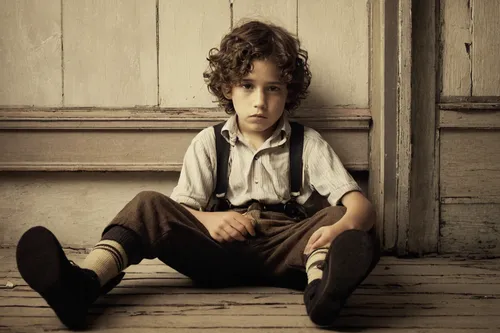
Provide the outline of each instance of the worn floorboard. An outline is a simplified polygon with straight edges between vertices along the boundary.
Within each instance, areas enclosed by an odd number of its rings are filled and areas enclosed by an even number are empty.
[[[97,301],[89,312],[90,331],[111,333],[154,332],[264,333],[321,332],[309,320],[305,312],[301,292],[281,288],[257,287],[210,289],[200,289],[192,285],[190,280],[155,259],[129,268],[123,282],[109,294]],[[342,312],[334,331],[345,332],[404,333],[439,333],[500,332],[500,259],[423,258],[419,259],[403,259],[384,257],[372,273],[349,299],[348,305]],[[43,300],[20,277],[15,265],[15,254],[13,249],[0,249],[0,333],[13,332],[62,332],[67,331]],[[68,256],[77,263],[84,259],[85,253],[68,250]]]

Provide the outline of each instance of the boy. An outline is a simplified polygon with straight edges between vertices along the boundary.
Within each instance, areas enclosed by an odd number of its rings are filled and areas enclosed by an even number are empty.
[[[322,326],[331,325],[350,294],[369,273],[378,260],[377,247],[368,232],[374,226],[374,210],[331,148],[316,131],[289,122],[287,114],[298,107],[307,92],[311,77],[307,62],[307,52],[301,49],[299,41],[282,28],[269,24],[253,21],[235,28],[221,40],[220,49],[211,49],[208,60],[210,67],[204,74],[209,89],[231,116],[223,126],[206,128],[195,137],[186,153],[179,181],[170,198],[155,192],[142,192],[126,205],[104,230],[100,240],[79,268],[68,260],[55,236],[44,227],[33,227],[20,238],[16,253],[19,271],[28,284],[44,298],[65,325],[73,329],[84,328],[87,310],[99,295],[107,292],[117,285],[124,275],[119,273],[129,265],[138,263],[145,258],[157,258],[200,284],[208,286],[224,286],[238,284],[261,284],[305,289],[304,300],[307,312],[313,322]],[[331,206],[309,214],[305,206],[314,191],[325,197]],[[223,160],[220,148],[226,144],[228,158]]]

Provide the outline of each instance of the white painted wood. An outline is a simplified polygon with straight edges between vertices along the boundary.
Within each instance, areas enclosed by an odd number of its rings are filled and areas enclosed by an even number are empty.
[[[273,0],[271,4],[268,0],[233,0],[233,25],[235,26],[250,20],[255,19],[266,22],[271,22],[283,27],[293,34],[297,34],[297,4],[298,0]]]
[[[309,53],[312,73],[313,77],[310,90],[310,95],[303,105],[310,107],[330,107],[334,106],[355,107],[368,107],[368,90],[369,64],[368,49],[368,2],[364,0],[340,0],[336,1],[324,0],[317,0],[313,1],[299,1],[298,8],[298,34],[303,46]]]
[[[106,1],[84,0],[64,0],[63,6],[64,74],[64,106],[104,106],[109,107],[147,105],[157,105],[156,16],[156,0],[132,0],[128,1],[114,0]]]
[[[472,60],[472,77],[473,85],[472,96],[500,96],[500,33],[500,1],[496,0],[472,0],[473,8],[473,37]]]
[[[63,246],[80,247],[90,247],[97,242],[103,229],[123,207],[129,201],[139,192],[145,190],[154,190],[169,195],[177,182],[178,173],[47,173],[0,173],[0,244],[5,245],[15,245],[24,231],[33,226],[40,225],[47,227],[55,232],[61,239]]]
[[[177,107],[215,107],[214,98],[208,91],[203,79],[203,73],[209,64],[206,59],[211,48],[218,47],[221,39],[230,30],[230,7],[228,0],[170,0],[159,2],[159,88],[160,106]]]
[[[9,106],[20,105],[61,106],[62,102],[61,42],[61,0],[22,0],[18,1],[0,0],[0,105]]]
[[[469,0],[441,0],[441,18],[442,24],[441,28],[442,56],[442,85],[441,96],[470,96],[472,93],[472,78],[471,74],[472,68],[472,63],[471,59],[472,51],[476,49],[476,44],[472,45],[472,33],[471,28],[472,8]]]
[[[466,131],[456,130],[446,130],[441,132],[440,153],[441,158],[440,165],[440,194],[442,198],[451,197],[455,198],[459,197],[483,199],[487,203],[489,198],[500,197],[500,151],[498,148],[500,140],[500,132],[496,131],[480,130],[470,130]]]

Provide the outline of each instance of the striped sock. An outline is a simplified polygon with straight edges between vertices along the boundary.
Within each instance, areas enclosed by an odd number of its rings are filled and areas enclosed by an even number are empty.
[[[80,267],[92,270],[97,274],[101,286],[105,285],[110,280],[116,276],[128,266],[128,259],[125,251],[122,246],[118,242],[111,240],[102,240],[98,242],[90,253],[85,259],[83,263]]]
[[[328,249],[329,248],[319,248],[315,250],[308,256],[306,264],[306,269],[308,280],[308,284],[317,279],[321,279],[323,272],[322,267],[324,263]]]

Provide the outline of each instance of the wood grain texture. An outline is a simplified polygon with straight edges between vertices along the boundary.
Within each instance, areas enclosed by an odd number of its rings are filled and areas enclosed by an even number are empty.
[[[208,63],[206,59],[211,48],[218,47],[223,36],[230,31],[230,8],[227,0],[210,0],[206,1],[190,0],[172,0],[170,1],[159,1],[159,86],[159,106],[178,107],[213,107],[215,98],[209,93],[203,78],[203,72],[207,69]]]
[[[474,129],[487,129],[496,130],[500,129],[500,108],[494,110],[482,109],[484,110],[477,110],[457,109],[453,110],[441,109],[439,113],[439,128],[456,128],[465,129],[469,128]]]
[[[396,145],[396,168],[397,172],[396,179],[396,199],[397,243],[397,252],[400,254],[406,254],[408,250],[408,246],[410,225],[410,217],[411,193],[413,189],[411,185],[412,173],[412,152],[413,148],[411,138],[414,135],[412,125],[412,14],[412,6],[410,0],[399,1],[398,10],[399,31],[398,38],[398,94]]]
[[[475,96],[500,96],[500,34],[498,33],[500,30],[500,2],[496,0],[472,0],[473,8],[472,14],[473,28],[472,68],[472,82],[473,88],[471,93]]]
[[[498,218],[500,215],[500,203],[494,204],[445,204],[441,206],[440,244],[439,253],[461,253],[462,255],[473,254],[479,254],[483,256],[500,256],[500,222]]]
[[[498,148],[498,142],[500,142],[500,132],[496,131],[466,130],[468,131],[452,130],[447,130],[441,132],[440,153],[441,158],[440,177],[440,194],[442,198],[450,197],[454,199],[458,197],[484,199],[487,203],[488,198],[493,198],[500,197],[500,151]]]
[[[313,78],[310,90],[310,96],[303,104],[309,107],[330,107],[334,106],[357,107],[368,107],[368,79],[369,73],[368,38],[368,2],[364,0],[341,0],[337,1],[321,0],[314,1],[298,1],[298,34],[305,49],[309,52],[311,68]]]
[[[472,12],[471,1],[467,0],[440,0],[441,24],[441,44],[442,52],[441,67],[442,79],[441,96],[468,96],[472,95],[472,53],[476,46],[472,44]]]
[[[5,106],[22,105],[62,106],[61,40],[61,0],[24,0],[18,1],[0,0],[0,104]]]
[[[370,28],[370,42],[371,46],[370,67],[371,86],[370,93],[372,122],[370,127],[369,138],[369,154],[370,172],[368,197],[374,206],[377,216],[377,221],[383,221],[384,213],[384,179],[385,157],[384,146],[385,138],[383,134],[384,130],[385,101],[384,96],[385,70],[385,26],[384,3],[380,0],[370,1],[370,11],[371,15]],[[383,247],[384,223],[376,223],[376,231],[380,238],[382,248]]]
[[[272,5],[266,0],[254,0],[250,1],[244,0],[233,0],[233,27],[249,20],[254,19],[266,22],[271,22],[285,28],[286,29],[293,34],[297,34],[297,2],[300,0],[273,0]]]
[[[90,310],[89,319],[93,332],[157,332],[198,332],[249,333],[257,330],[274,333],[289,333],[294,332],[309,333],[322,331],[311,323],[305,312],[302,293],[298,291],[271,287],[248,287],[213,289],[202,289],[192,286],[187,278],[156,260],[145,260],[139,265],[129,267],[122,283],[105,297],[100,298]],[[496,313],[499,305],[500,286],[498,279],[500,272],[500,260],[471,260],[456,258],[400,259],[384,256],[377,267],[353,294],[337,320],[334,331],[359,330],[369,333],[441,333],[496,332],[500,326]],[[42,330],[55,330],[66,331],[46,304],[20,277],[16,269],[13,249],[0,249],[0,256],[3,264],[0,268],[0,286],[12,281],[15,287],[0,289],[0,305],[3,309],[0,314],[1,332],[34,332]],[[67,250],[68,257],[78,263],[85,257],[84,253]]]
[[[411,177],[411,187],[410,220],[408,236],[408,252],[421,255],[423,253],[435,253],[437,250],[439,234],[439,194],[438,189],[439,161],[436,122],[436,112],[437,52],[436,4],[434,0],[413,1],[412,12],[413,17],[412,52],[412,99],[411,140],[412,144]],[[420,194],[423,189],[427,195]]]
[[[121,1],[69,0],[63,2],[64,76],[64,106],[120,106],[157,105],[156,17],[155,0],[143,0]]]

